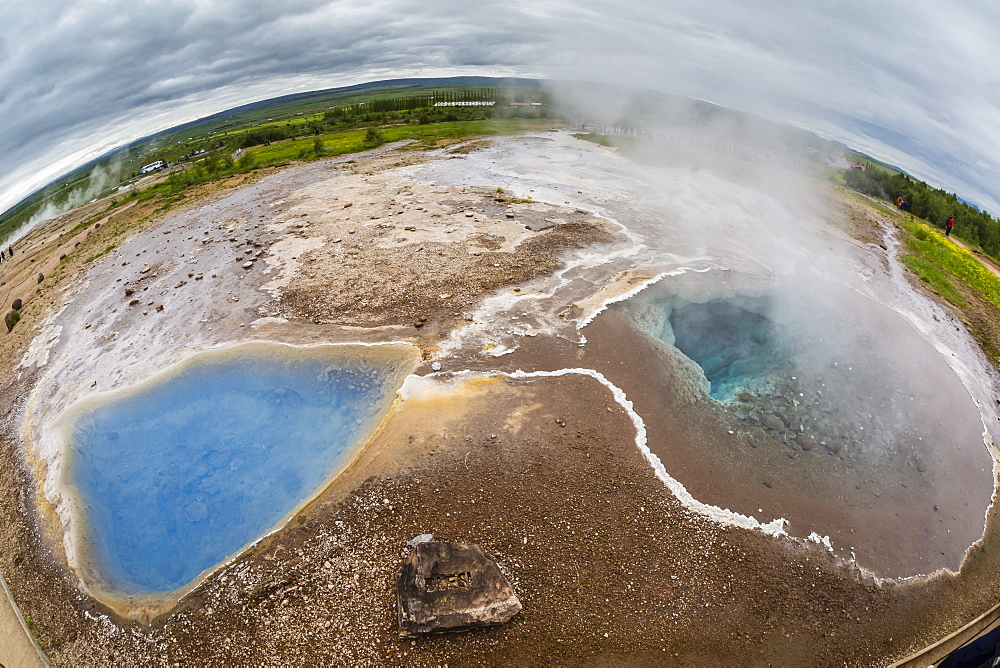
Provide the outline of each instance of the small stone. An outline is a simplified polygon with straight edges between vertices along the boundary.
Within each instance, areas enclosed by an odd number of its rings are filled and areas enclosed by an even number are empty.
[[[761,416],[761,423],[767,428],[774,431],[784,431],[785,426],[782,420],[776,416],[770,413],[766,413]]]
[[[467,218],[470,218],[474,216],[474,213],[470,211],[468,211],[464,213]]]
[[[247,269],[249,269],[253,267],[253,261],[248,261],[242,265],[242,268]]]
[[[134,306],[139,304],[139,300],[137,299],[134,299],[130,300],[128,305],[130,306]]]
[[[440,362],[436,361],[431,363],[431,369],[436,372],[441,370],[442,366]]]
[[[343,208],[348,208],[354,205],[350,201],[349,203],[345,203],[343,206]]]
[[[448,293],[446,293],[439,295],[439,298],[442,299],[448,299],[452,298],[452,294]]]
[[[418,545],[427,542],[434,541],[434,534],[425,533],[414,537],[407,543],[409,547],[414,548]]]
[[[149,272],[150,270],[151,272],[151,268],[152,267],[148,266],[138,272],[141,274],[144,274]]]
[[[161,312],[164,310],[164,306],[161,304],[159,305],[157,305],[155,309],[157,312]]]
[[[816,439],[812,436],[804,433],[800,433],[797,438],[797,442],[804,451],[808,451],[812,449],[813,445],[815,445]]]

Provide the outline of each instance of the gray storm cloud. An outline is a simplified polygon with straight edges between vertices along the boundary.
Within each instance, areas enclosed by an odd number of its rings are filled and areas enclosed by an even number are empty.
[[[2,4],[0,17],[0,211],[60,174],[132,139],[242,103],[290,93],[384,78],[470,74],[535,76],[617,83],[706,99],[812,129],[901,166],[932,183],[953,190],[998,213],[1000,196],[991,165],[1000,164],[1000,52],[995,36],[1000,23],[1000,8],[983,3],[882,2],[799,3],[785,2],[544,1],[499,3],[294,0],[282,3],[227,0],[43,2]]]

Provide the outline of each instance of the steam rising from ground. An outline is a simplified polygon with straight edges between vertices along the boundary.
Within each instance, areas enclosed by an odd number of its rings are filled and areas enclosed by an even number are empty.
[[[790,520],[792,535],[830,534],[837,549],[857,548],[862,563],[882,574],[899,576],[957,567],[966,548],[980,537],[992,491],[992,464],[983,440],[984,426],[997,424],[990,397],[995,378],[969,335],[955,332],[953,316],[914,291],[892,271],[895,259],[878,247],[861,244],[847,234],[846,213],[831,195],[823,172],[823,143],[751,118],[733,119],[696,104],[560,96],[564,109],[574,109],[580,132],[599,142],[575,140],[567,131],[511,140],[457,161],[442,161],[411,168],[416,176],[453,184],[505,189],[517,196],[592,211],[621,225],[625,242],[601,252],[569,258],[569,267],[551,280],[539,282],[518,296],[504,295],[487,301],[475,316],[475,323],[457,334],[446,352],[481,345],[492,355],[517,349],[520,337],[546,332],[573,338],[601,309],[654,283],[624,305],[638,326],[670,345],[670,313],[677,308],[728,301],[760,319],[776,353],[756,379],[713,401],[703,372],[678,352],[665,354],[691,381],[691,394],[723,427],[703,455],[714,467],[723,453],[733,454],[732,469],[772,479],[767,488],[758,481],[734,495],[705,496],[736,487],[721,472],[709,487],[692,491],[697,499],[753,515],[762,505]],[[610,134],[619,148],[606,148],[595,135]],[[701,337],[719,337],[724,333],[708,327]],[[936,508],[953,511],[944,525]],[[796,516],[804,500],[813,507]]]
[[[20,236],[32,229],[38,223],[79,207],[89,202],[104,193],[107,189],[120,183],[122,175],[122,163],[116,159],[105,165],[98,165],[94,167],[83,184],[69,189],[67,193],[58,193],[50,197],[29,219],[14,235]]]

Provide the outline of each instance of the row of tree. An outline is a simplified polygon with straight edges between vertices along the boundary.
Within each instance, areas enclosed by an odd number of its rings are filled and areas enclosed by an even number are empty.
[[[901,197],[908,204],[907,211],[943,229],[947,218],[952,215],[955,220],[953,235],[995,259],[1000,260],[1000,222],[988,213],[958,199],[955,194],[931,187],[924,182],[916,180],[901,172],[893,172],[868,164],[866,170],[846,169],[843,175],[845,183],[850,187],[893,204]]]
[[[346,128],[403,123],[426,124],[440,122],[469,121],[496,118],[549,118],[551,108],[547,105],[528,107],[510,107],[498,89],[477,89],[468,91],[434,93],[430,95],[382,99],[354,105],[339,107],[325,111],[322,117],[298,122],[289,120],[282,124],[265,125],[252,128],[230,140],[232,150],[270,144],[279,141],[324,133]],[[469,102],[474,101],[496,101],[493,107],[435,107],[436,102]]]

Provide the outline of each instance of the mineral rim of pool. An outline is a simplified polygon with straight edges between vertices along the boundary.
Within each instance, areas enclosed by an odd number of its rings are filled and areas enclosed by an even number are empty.
[[[196,582],[199,577],[285,521],[343,469],[388,411],[405,376],[416,366],[415,352],[407,345],[295,347],[277,344],[255,343],[199,354],[137,386],[90,398],[71,408],[60,425],[68,453],[64,482],[72,502],[78,563],[83,581],[107,598],[133,600],[166,598]]]

